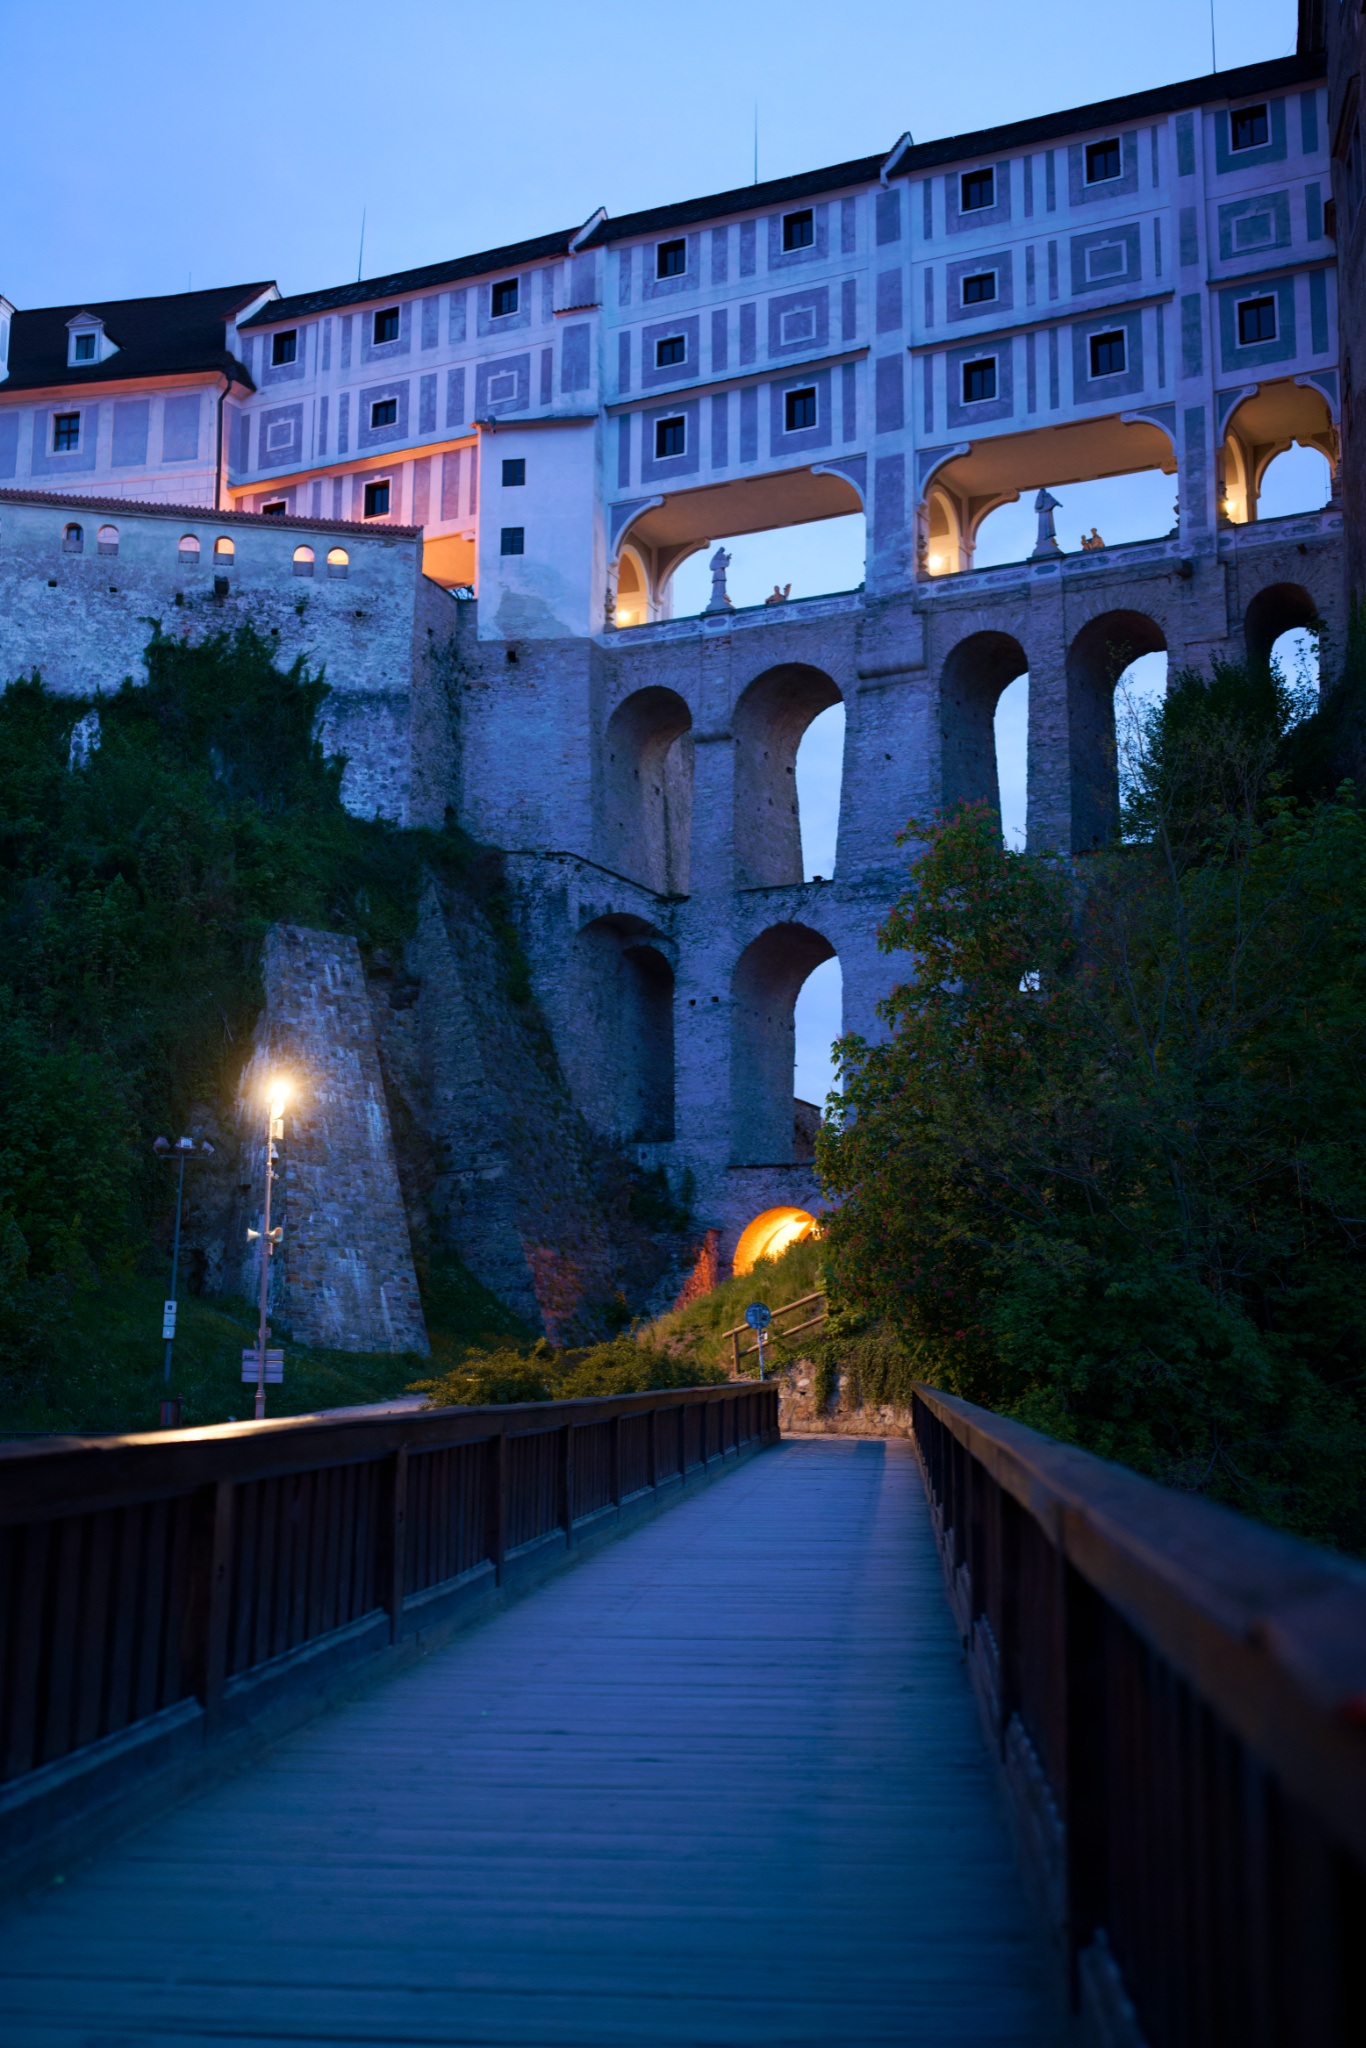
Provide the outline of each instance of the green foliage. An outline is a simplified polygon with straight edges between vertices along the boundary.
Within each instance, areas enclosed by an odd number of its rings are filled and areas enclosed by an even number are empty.
[[[750,1272],[725,1281],[686,1306],[656,1319],[648,1328],[651,1341],[706,1363],[725,1367],[732,1359],[731,1342],[721,1333],[742,1323],[747,1305],[761,1301],[775,1311],[825,1287],[821,1243],[813,1237],[789,1245],[777,1260],[760,1259]],[[788,1362],[789,1352],[779,1337],[765,1343],[775,1366]],[[758,1371],[753,1357],[746,1359],[748,1370]],[[801,1349],[806,1356],[805,1338]]]
[[[457,1367],[440,1375],[413,1382],[411,1390],[426,1393],[432,1406],[481,1405],[603,1397],[666,1389],[725,1383],[726,1374],[630,1337],[622,1336],[583,1352],[556,1352],[543,1338],[526,1350],[509,1344],[490,1350],[471,1350]]]
[[[828,1225],[827,1255],[843,1297],[894,1330],[923,1378],[1158,1476],[1330,1542],[1366,1546],[1366,1409],[1360,1363],[1366,1332],[1366,824],[1347,793],[1298,800],[1290,793],[1303,708],[1273,674],[1223,664],[1208,687],[1186,675],[1145,723],[1127,765],[1126,842],[1081,864],[1004,852],[994,816],[977,807],[909,829],[923,845],[913,884],[880,933],[884,949],[912,954],[916,973],[883,1003],[886,1043],[841,1042],[844,1085],[818,1155],[828,1192],[843,1198]]]

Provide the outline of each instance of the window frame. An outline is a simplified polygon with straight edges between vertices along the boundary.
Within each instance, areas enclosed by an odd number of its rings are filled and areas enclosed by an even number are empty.
[[[1279,301],[1277,295],[1273,292],[1260,294],[1235,301],[1235,314],[1237,330],[1237,347],[1257,347],[1279,339]],[[1254,337],[1246,337],[1243,330],[1245,312],[1255,309],[1260,313],[1267,308],[1271,308],[1272,330],[1270,334],[1259,334]]]
[[[52,439],[51,450],[52,454],[80,452],[82,414],[80,410],[54,412],[52,418]]]
[[[283,517],[288,516],[288,500],[278,500],[262,505],[260,509],[260,516],[267,517]]]
[[[687,364],[687,334],[677,334],[659,338],[655,346],[655,369],[668,368]],[[665,356],[663,351],[678,348],[679,353]]]
[[[502,488],[515,488],[524,487],[526,482],[526,458],[502,458]]]
[[[1229,140],[1230,154],[1266,147],[1271,139],[1271,127],[1269,115],[1269,101],[1238,108],[1231,108],[1229,112]],[[1253,120],[1260,115],[1265,132],[1256,140],[1240,142],[1236,139],[1236,124],[1240,117]]]
[[[397,394],[370,401],[370,431],[398,424],[398,409]],[[384,409],[388,409],[386,418],[377,417]]]
[[[970,305],[991,304],[998,300],[998,286],[999,274],[996,269],[992,268],[960,276],[960,307],[966,307]],[[967,296],[967,286],[989,280],[991,287],[990,291],[973,298]]]
[[[504,319],[514,317],[520,309],[520,276],[515,276],[494,282],[490,289],[490,319]],[[510,294],[510,303],[500,303],[500,298],[507,300]]]
[[[995,352],[988,355],[976,356],[961,362],[961,403],[965,405],[993,402],[997,399],[999,392],[999,359]],[[989,368],[991,389],[974,396],[969,394],[969,373],[975,370],[985,370]]]
[[[295,328],[288,330],[280,330],[273,333],[271,339],[271,368],[293,365],[298,359],[298,349],[299,329]]]
[[[995,164],[960,174],[959,214],[993,210],[997,203],[996,186],[996,168]],[[984,200],[969,200],[968,195],[969,185],[987,180],[991,196]]]
[[[683,236],[656,243],[656,281],[687,275],[688,259],[687,237]],[[681,259],[675,264],[672,259],[676,252]]]
[[[1084,182],[1087,188],[1123,179],[1123,154],[1122,137],[1117,136],[1085,145],[1085,159]],[[1101,175],[1093,175],[1092,164],[1094,156],[1102,150],[1115,152],[1116,168]]]
[[[98,331],[93,329],[86,329],[73,333],[72,338],[71,363],[76,364],[92,363],[98,360]]]
[[[1088,334],[1088,381],[1097,381],[1124,374],[1128,371],[1127,352],[1128,333],[1126,329],[1105,328]],[[1102,370],[1097,367],[1098,350],[1103,346],[1108,346],[1118,342],[1121,359],[1119,365]]]
[[[362,514],[363,519],[377,519],[391,516],[393,502],[392,477],[388,476],[365,481],[363,485]],[[385,493],[383,507],[377,505],[372,508],[371,500],[381,492]]]
[[[401,319],[402,306],[396,305],[376,311],[372,317],[372,347],[390,346],[401,339],[402,324]],[[390,320],[394,322],[394,331],[390,334],[380,334],[380,322]]]
[[[815,384],[786,388],[783,393],[784,409],[784,434],[810,431],[819,426],[819,397],[818,388]],[[800,401],[809,401],[810,418],[799,422],[794,421],[793,415],[795,404]]]
[[[500,558],[525,556],[525,526],[500,528]]]
[[[655,462],[677,459],[687,454],[687,414],[670,414],[655,420],[654,457]],[[665,448],[663,444],[668,430],[677,429],[680,445],[675,448]]]
[[[808,207],[782,215],[782,253],[791,253],[815,246],[814,208]],[[797,230],[803,227],[808,231],[799,239],[795,238]]]

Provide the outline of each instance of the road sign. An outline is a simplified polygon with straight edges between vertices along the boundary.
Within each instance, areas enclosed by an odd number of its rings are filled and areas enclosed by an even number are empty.
[[[771,1322],[771,1311],[768,1306],[762,1303],[752,1303],[745,1309],[745,1319],[748,1325],[757,1332],[767,1329]]]
[[[174,1340],[175,1331],[177,1304],[175,1300],[164,1301],[163,1310],[163,1327],[162,1334],[163,1340]]]
[[[265,1371],[264,1378],[266,1384],[283,1384],[284,1350],[267,1348],[265,1355]],[[259,1377],[259,1352],[255,1347],[242,1350],[242,1383],[257,1384]]]

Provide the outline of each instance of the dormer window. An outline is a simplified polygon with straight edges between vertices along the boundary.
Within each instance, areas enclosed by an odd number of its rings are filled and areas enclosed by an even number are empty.
[[[497,283],[492,287],[491,312],[493,318],[504,318],[517,313],[519,305],[519,280],[515,278]]]
[[[104,333],[102,319],[88,310],[81,310],[67,323],[68,339],[68,364],[85,366],[100,363],[117,352],[117,348]]]
[[[1244,150],[1265,146],[1269,140],[1268,109],[1266,103],[1234,110],[1231,116],[1231,143],[1233,150]]]
[[[94,362],[96,355],[96,335],[92,332],[74,334],[72,341],[72,361],[77,362]]]

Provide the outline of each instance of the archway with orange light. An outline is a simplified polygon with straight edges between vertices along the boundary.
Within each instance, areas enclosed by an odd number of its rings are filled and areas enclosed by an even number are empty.
[[[733,1272],[737,1276],[747,1273],[761,1260],[778,1258],[792,1245],[805,1239],[817,1231],[817,1218],[808,1211],[797,1207],[783,1206],[766,1210],[752,1220],[740,1236],[733,1259]]]

